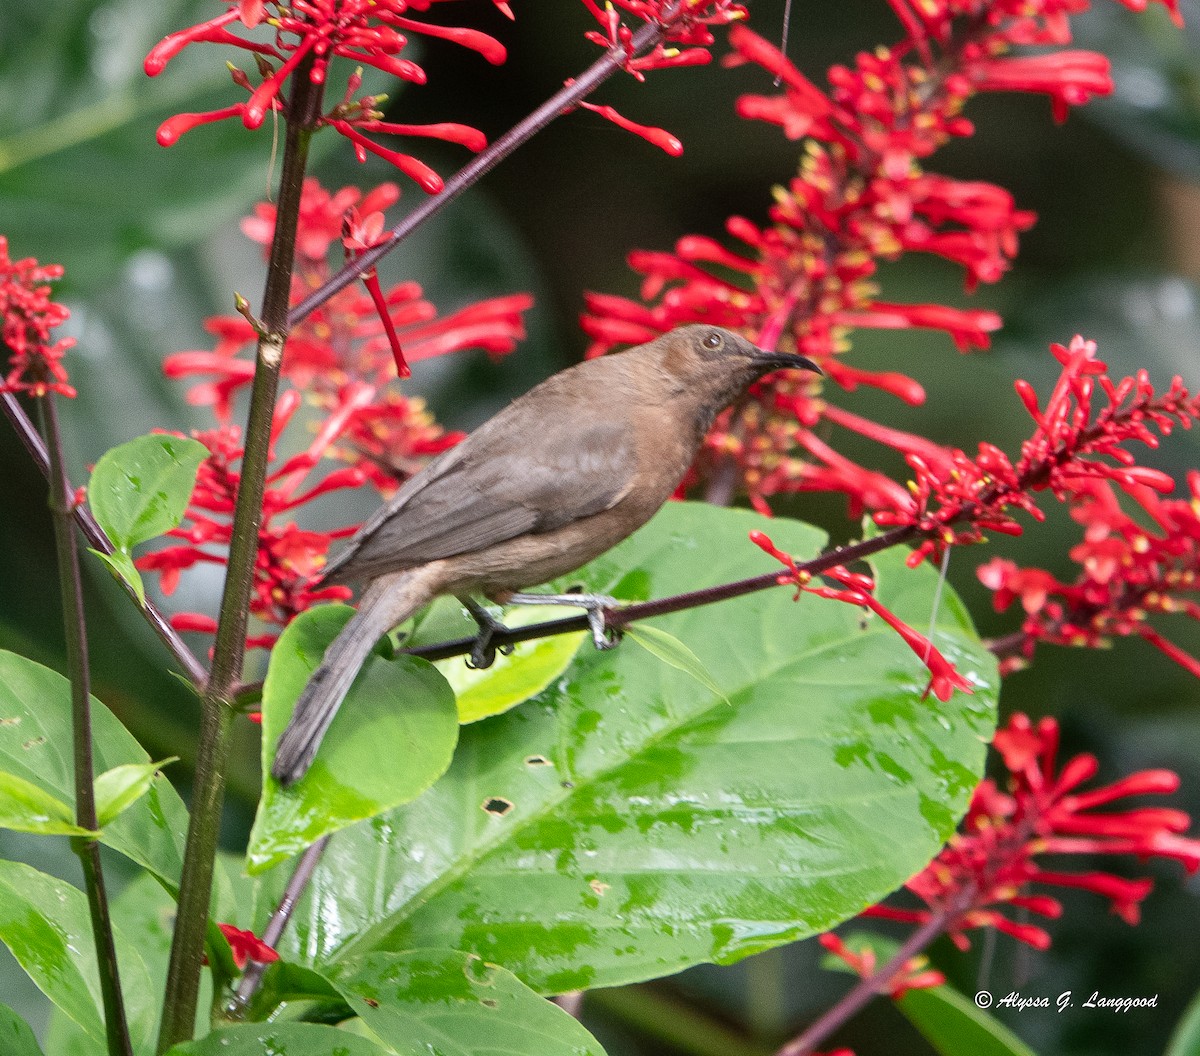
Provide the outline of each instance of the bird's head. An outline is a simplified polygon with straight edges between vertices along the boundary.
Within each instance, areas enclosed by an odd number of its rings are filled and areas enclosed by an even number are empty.
[[[694,324],[676,328],[659,339],[665,346],[664,366],[682,385],[708,396],[721,407],[730,402],[759,377],[779,369],[802,369],[822,374],[817,364],[807,357],[796,354],[762,349],[734,332],[712,325]]]

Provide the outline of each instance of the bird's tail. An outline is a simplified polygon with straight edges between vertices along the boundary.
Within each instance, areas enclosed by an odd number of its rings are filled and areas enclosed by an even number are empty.
[[[310,678],[297,703],[289,723],[277,743],[271,770],[273,776],[285,786],[301,778],[309,769],[320,744],[361,667],[380,638],[443,590],[442,562],[432,562],[417,568],[379,577],[363,595],[356,613],[328,648],[320,665]]]

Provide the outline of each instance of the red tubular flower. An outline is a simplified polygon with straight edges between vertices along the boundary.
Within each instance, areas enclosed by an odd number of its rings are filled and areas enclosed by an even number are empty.
[[[602,7],[596,0],[581,0],[600,28],[584,34],[588,40],[606,49],[614,49],[623,53],[623,68],[638,80],[644,80],[646,71],[706,64],[712,60],[708,48],[715,42],[710,27],[728,24],[747,17],[746,6],[733,0],[607,0]],[[675,136],[662,129],[646,126],[630,120],[610,106],[581,102],[580,106],[598,114],[623,129],[632,132],[675,157],[681,155],[684,147]],[[643,55],[634,54],[635,29],[629,24],[629,18],[658,28],[656,42]]]
[[[1057,899],[1027,892],[1031,883],[1083,889],[1108,899],[1115,914],[1130,923],[1137,923],[1139,908],[1154,886],[1149,879],[1129,880],[1099,871],[1069,872],[1045,868],[1040,861],[1045,854],[1116,854],[1175,859],[1193,873],[1200,865],[1200,841],[1178,835],[1190,828],[1190,818],[1183,812],[1161,808],[1138,808],[1118,813],[1100,813],[1093,809],[1133,795],[1174,792],[1179,778],[1166,770],[1142,771],[1108,785],[1078,791],[1099,767],[1094,757],[1080,754],[1056,770],[1059,733],[1055,720],[1047,718],[1034,725],[1024,714],[1015,714],[992,742],[1009,774],[1005,793],[988,779],[980,784],[960,831],[931,864],[905,886],[926,904],[924,909],[899,909],[887,906],[872,907],[865,915],[918,923],[928,921],[934,913],[945,914],[944,930],[963,949],[968,945],[967,930],[988,925],[1040,949],[1049,945],[1049,935],[1039,926],[1015,922],[1003,912],[1009,906],[1054,919],[1062,913]]]
[[[898,1000],[910,991],[940,986],[945,983],[945,977],[941,972],[929,969],[927,958],[918,956],[910,959],[886,981],[887,992],[892,1000]],[[851,949],[835,934],[830,932],[819,935],[818,940],[822,947],[843,961],[864,980],[872,980],[877,972],[875,951],[869,945],[857,953]]]
[[[234,962],[238,969],[244,969],[248,961],[252,960],[261,963],[271,963],[278,960],[279,955],[275,950],[249,931],[243,930],[226,923],[219,923],[218,928],[229,943]]]
[[[385,149],[367,137],[366,132],[439,138],[478,151],[486,144],[482,133],[462,125],[438,124],[423,126],[398,125],[384,122],[378,106],[386,97],[353,98],[361,85],[361,65],[368,65],[412,83],[425,84],[426,74],[418,64],[397,56],[406,47],[411,33],[449,40],[477,52],[494,65],[504,63],[507,54],[501,42],[477,30],[426,23],[408,16],[413,11],[424,12],[431,5],[403,0],[226,0],[229,10],[211,20],[167,36],[145,57],[145,73],[155,77],[181,50],[194,43],[218,43],[253,53],[262,80],[255,88],[243,70],[230,68],[235,84],[251,93],[246,101],[206,113],[176,115],[159,127],[158,142],[165,147],[196,126],[238,116],[249,129],[259,128],[268,112],[285,109],[284,84],[305,59],[310,60],[308,76],[313,84],[325,84],[330,59],[335,56],[352,60],[359,67],[350,75],[344,99],[315,123],[332,127],[352,142],[360,162],[370,151],[390,161],[432,194],[442,190],[442,178],[410,153]],[[267,21],[275,30],[271,43],[248,40],[231,31],[238,23],[249,30]],[[496,4],[511,17],[507,4]]]
[[[69,318],[69,310],[51,299],[49,283],[63,276],[62,265],[41,265],[33,257],[12,261],[9,255],[7,239],[0,234],[0,338],[9,351],[9,369],[0,382],[0,392],[26,392],[38,398],[52,391],[73,399],[76,393],[62,364],[63,355],[76,343],[74,338],[53,339],[51,332]]]
[[[930,672],[929,688],[939,700],[947,701],[956,689],[968,693],[972,692],[972,684],[959,673],[930,640],[906,624],[873,596],[874,585],[869,577],[850,572],[841,565],[824,571],[821,575],[841,584],[841,588],[811,585],[811,576],[798,568],[793,558],[777,548],[765,533],[755,530],[749,533],[750,541],[783,564],[789,570],[778,577],[781,584],[792,583],[797,587],[797,598],[803,592],[868,608],[886,622],[913,651]]]

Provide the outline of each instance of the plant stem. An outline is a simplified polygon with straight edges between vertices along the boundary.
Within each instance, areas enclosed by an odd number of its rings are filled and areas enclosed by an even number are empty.
[[[293,73],[275,228],[268,267],[254,377],[226,575],[214,648],[212,669],[203,700],[194,794],[186,847],[158,1047],[160,1053],[193,1034],[225,780],[225,769],[236,712],[231,699],[242,669],[277,388],[287,330],[287,315],[300,202],[311,132],[320,111],[323,85],[311,83],[311,55]]]
[[[91,830],[98,829],[95,797],[88,651],[81,576],[71,517],[73,498],[65,473],[58,417],[53,393],[47,393],[38,403],[48,451],[49,503],[52,517],[62,603],[67,664],[71,683],[74,781],[77,826]],[[109,1056],[131,1056],[132,1050],[122,997],[117,959],[98,843],[97,839],[73,836],[70,845],[79,858],[84,876],[95,945]]]
[[[427,198],[391,231],[388,238],[357,257],[292,309],[288,317],[288,326],[294,326],[373,267],[413,232],[554,120],[571,110],[597,87],[622,68],[626,55],[624,48],[614,47],[609,49],[592,65],[478,154],[459,171],[448,179],[440,192]],[[654,46],[663,36],[663,27],[653,21],[642,27],[632,36],[631,49],[636,56]],[[667,21],[675,11],[663,16]]]
[[[325,835],[307,848],[297,864],[281,898],[262,934],[262,941],[272,948],[276,945],[326,848],[331,836]],[[260,985],[266,966],[264,962],[252,961],[247,967],[237,988],[236,995],[226,1010],[234,1017],[239,1018]]]
[[[128,598],[134,602],[153,629],[170,651],[190,681],[200,688],[207,679],[207,671],[171,626],[166,617],[150,602],[140,603],[132,587],[120,580]],[[15,397],[9,393],[0,393],[0,406],[36,466],[49,481],[51,472],[50,455],[45,444],[34,425]],[[70,513],[92,548],[111,555],[116,549],[86,506],[72,504]],[[72,493],[71,484],[64,476],[64,486],[68,495]]]

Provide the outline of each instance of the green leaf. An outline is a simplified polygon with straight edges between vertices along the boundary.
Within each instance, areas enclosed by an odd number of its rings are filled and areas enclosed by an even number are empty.
[[[536,1053],[540,1056],[581,1056],[604,1053],[602,1047],[576,1019],[520,982],[513,974],[474,955],[438,949],[377,953],[339,965],[331,980],[371,1032],[399,1053],[420,1056],[434,1050],[441,1056],[473,1056],[481,1052]]]
[[[364,665],[323,742],[313,766],[301,780],[286,788],[268,776],[251,835],[247,858],[250,872],[260,872],[303,850],[321,836],[414,799],[444,773],[451,760],[458,735],[458,721],[453,694],[444,678],[427,662],[402,655],[390,661],[374,654]],[[291,622],[273,648],[263,691],[263,769],[269,773],[274,746],[290,717],[297,698],[331,642],[353,614],[349,606],[331,605],[310,609]]]
[[[193,439],[156,434],[149,434],[119,445],[104,454],[94,468],[88,488],[89,502],[96,519],[116,548],[112,555],[92,550],[117,577],[130,585],[141,603],[145,604],[145,587],[131,555],[133,546],[158,536],[177,526],[181,521],[193,491],[198,467],[210,453],[205,446]]]
[[[660,660],[689,675],[713,694],[724,699],[724,695],[699,658],[683,642],[659,628],[646,624],[632,624],[624,629],[624,634]]]
[[[959,600],[946,589],[936,617],[935,644],[977,685],[974,695],[957,694],[946,705],[924,697],[928,672],[892,630],[860,609],[779,588],[663,618],[659,625],[698,653],[723,695],[703,690],[693,678],[639,649],[582,650],[562,678],[524,706],[464,729],[450,771],[419,799],[331,841],[280,949],[284,957],[321,965],[376,951],[438,946],[475,952],[545,993],[663,976],[703,961],[726,962],[827,929],[877,901],[926,864],[952,832],[979,779],[994,721],[998,681],[995,661],[979,641]],[[671,504],[640,532],[562,583],[622,598],[661,596],[764,572],[771,565],[745,537],[750,529],[766,529],[781,547],[800,555],[817,553],[822,533],[795,522],[693,504]],[[906,570],[903,552],[891,552],[875,562],[880,600],[903,619],[927,631],[938,577],[929,567]]]
[[[909,991],[894,1003],[941,1056],[962,1056],[966,1053],[976,1056],[1034,1056],[1033,1050],[1006,1027],[950,986],[941,986],[933,988]]]
[[[39,786],[7,771],[0,771],[0,827],[32,833],[74,835],[96,835],[89,830],[75,825],[73,809],[66,802],[46,792]]]
[[[257,1023],[215,1030],[199,1040],[182,1043],[171,1048],[165,1056],[295,1056],[392,1056],[387,1050],[375,1041],[336,1027],[298,1022],[277,1024]]]
[[[491,667],[480,670],[468,667],[465,657],[456,657],[434,663],[456,693],[459,722],[466,724],[502,713],[543,691],[566,670],[588,633],[576,632],[516,644],[511,655],[498,654]],[[518,627],[578,614],[579,610],[566,607],[514,606],[505,610],[503,621],[508,627]]]
[[[14,1011],[6,1005],[0,1004],[0,1051],[7,1056],[42,1056],[42,1051],[39,1047],[32,1030],[24,1020]]]
[[[0,650],[0,767],[42,789],[47,794],[71,805],[70,817],[74,816],[74,780],[71,762],[72,722],[69,681],[58,673],[14,653]],[[187,825],[187,810],[166,778],[155,778],[144,796],[102,829],[100,840],[145,867],[173,888],[178,882]],[[93,748],[97,769],[106,770],[125,764],[150,765],[149,756],[105,706],[92,698]]]
[[[96,1041],[105,1037],[94,942],[86,895],[75,887],[23,864],[0,860],[0,939],[44,994]],[[130,1031],[139,1050],[149,1045],[155,1012],[154,989],[138,952],[115,927],[114,935]]]
[[[210,452],[203,444],[193,439],[156,434],[136,438],[106,452],[95,465],[88,488],[89,502],[97,521],[120,552],[128,554],[134,545],[162,535],[180,523],[194,488],[197,469]]]
[[[1190,1002],[1174,1031],[1164,1052],[1164,1056],[1200,1056],[1200,992]]]
[[[107,825],[149,791],[154,781],[163,767],[179,759],[176,755],[157,762],[138,764],[125,764],[109,769],[95,779],[95,790],[97,815],[100,826]]]

